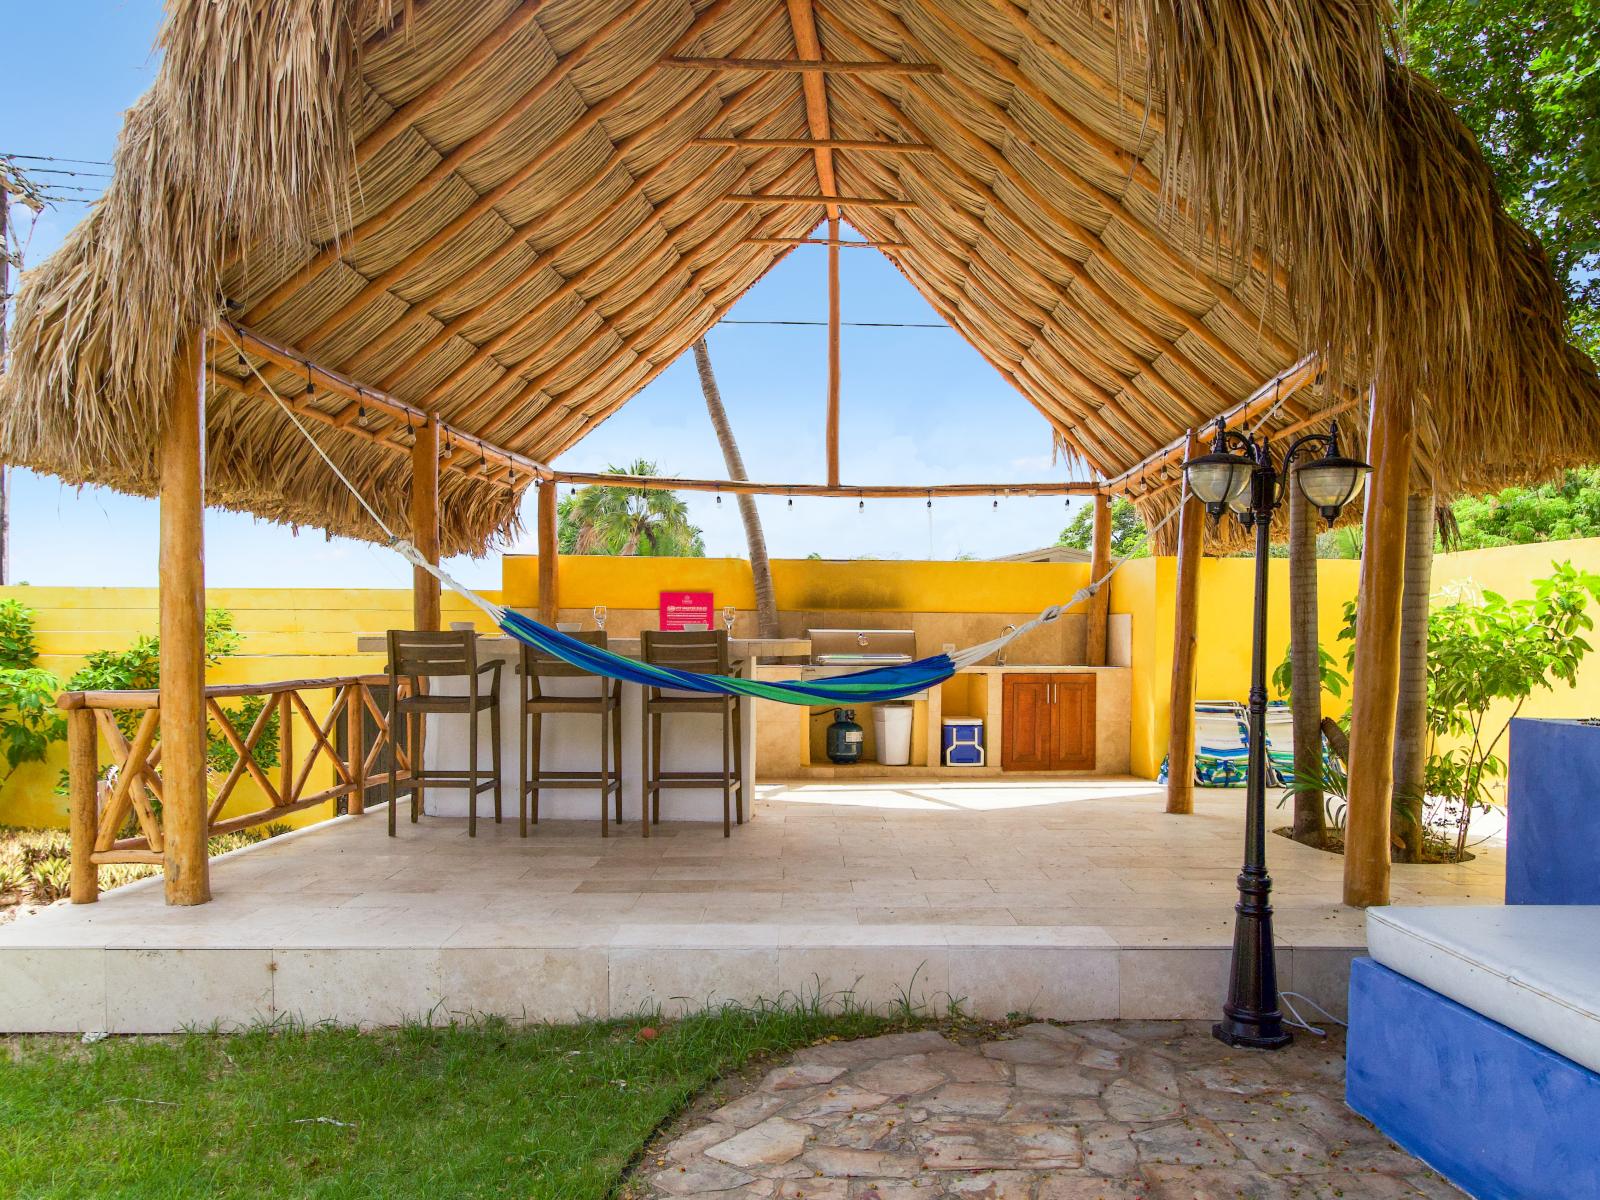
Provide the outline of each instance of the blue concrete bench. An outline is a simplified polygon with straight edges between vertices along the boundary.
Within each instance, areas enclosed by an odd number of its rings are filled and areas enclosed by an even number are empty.
[[[1478,1200],[1600,1200],[1600,863],[1600,729],[1569,722],[1517,721],[1512,726],[1506,905],[1371,909],[1367,921],[1369,957],[1352,964],[1346,1101],[1391,1137]]]

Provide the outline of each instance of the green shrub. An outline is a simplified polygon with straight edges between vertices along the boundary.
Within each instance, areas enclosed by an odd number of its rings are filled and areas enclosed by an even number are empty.
[[[33,610],[13,599],[0,601],[0,760],[0,788],[4,785],[21,764],[44,761],[51,744],[65,738],[65,720],[54,704],[62,686],[54,674],[38,666]]]

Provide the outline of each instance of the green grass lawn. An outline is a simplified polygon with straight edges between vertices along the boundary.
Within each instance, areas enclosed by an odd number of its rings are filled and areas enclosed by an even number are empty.
[[[653,1132],[714,1080],[757,1060],[826,1038],[867,1036],[906,1026],[906,1020],[856,1013],[831,1016],[805,1007],[762,1011],[731,1009],[670,1022],[636,1021],[517,1028],[497,1022],[364,1033],[328,1028],[108,1040],[89,1046],[64,1038],[5,1038],[0,1059],[0,1197],[354,1197],[447,1199],[483,1196],[578,1198],[610,1196]]]

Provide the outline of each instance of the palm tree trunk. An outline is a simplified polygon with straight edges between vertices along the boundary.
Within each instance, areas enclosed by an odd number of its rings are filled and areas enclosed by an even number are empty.
[[[763,531],[754,497],[741,493],[737,499],[745,530],[755,592],[758,635],[763,638],[776,638],[779,634],[778,616],[770,565]],[[709,416],[723,454],[729,479],[745,481],[748,477],[716,383],[705,338],[699,338],[694,344],[693,350]]]
[[[1400,673],[1393,764],[1392,826],[1396,843],[1395,857],[1401,861],[1419,861],[1423,848],[1422,812],[1428,744],[1427,707],[1427,663],[1429,603],[1435,530],[1435,506],[1431,493],[1417,493],[1408,498],[1404,577],[1401,623]]]
[[[1323,777],[1322,738],[1322,687],[1318,617],[1316,533],[1313,509],[1299,490],[1296,480],[1288,483],[1289,529],[1288,539],[1291,678],[1295,778],[1293,839],[1311,845],[1321,846],[1326,836],[1324,792],[1318,784]]]

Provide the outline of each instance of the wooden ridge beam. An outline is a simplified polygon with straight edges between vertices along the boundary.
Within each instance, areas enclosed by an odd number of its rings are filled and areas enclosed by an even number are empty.
[[[322,366],[295,349],[272,340],[241,324],[226,320],[219,323],[224,340],[243,353],[253,354],[297,374],[324,390],[341,396],[352,402],[341,414],[336,414],[329,423],[344,427],[353,419],[352,407],[366,407],[413,427],[428,423],[432,414],[387,393],[370,388]],[[439,428],[440,452],[469,449],[482,461],[533,477],[547,477],[550,469],[543,464],[441,421]]]
[[[965,497],[1017,498],[1097,494],[1098,485],[1089,481],[1058,481],[914,485],[782,483],[674,477],[624,475],[605,472],[568,472],[552,471],[551,480],[578,486],[601,486],[634,489],[703,492],[736,495],[773,495],[798,498],[847,498],[914,499]]]
[[[717,198],[721,201],[750,204],[772,204],[786,206],[822,204],[830,207],[843,206],[904,210],[918,207],[914,201],[889,198],[780,194],[771,195],[729,193]]]
[[[674,68],[816,74],[823,75],[831,73],[848,74],[942,75],[942,67],[929,63],[914,63],[882,60],[846,61],[805,58],[793,59],[754,59],[676,56],[664,58],[659,62],[662,67]]]
[[[741,148],[797,148],[890,153],[924,153],[934,150],[932,146],[919,142],[864,139],[832,138],[826,139],[810,138],[696,137],[687,144],[694,146],[719,146]]]
[[[813,0],[784,0],[797,58],[819,62],[823,57]],[[810,137],[820,142],[831,140],[832,135],[825,75],[816,73],[804,73],[799,76],[802,99]],[[828,197],[837,196],[833,151],[826,147],[815,147],[813,151],[819,191]],[[824,214],[832,220],[841,216],[838,204],[828,204]]]

